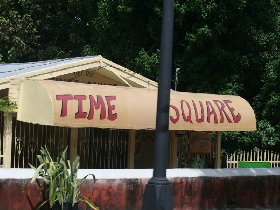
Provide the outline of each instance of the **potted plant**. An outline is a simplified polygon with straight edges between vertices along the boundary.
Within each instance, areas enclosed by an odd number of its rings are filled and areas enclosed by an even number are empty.
[[[91,175],[95,182],[95,176],[92,174],[86,175],[83,179],[79,180],[77,178],[77,174],[79,167],[79,156],[76,157],[72,164],[66,158],[67,148],[63,151],[61,155],[57,158],[57,161],[54,161],[46,147],[41,147],[40,153],[37,157],[39,161],[39,165],[37,168],[31,165],[30,165],[35,171],[33,176],[30,182],[34,182],[39,177],[43,179],[46,195],[47,199],[37,208],[40,208],[47,203],[49,203],[50,208],[54,210],[78,210],[78,202],[81,201],[85,202],[88,206],[95,210],[100,209],[94,205],[89,199],[84,196],[80,194],[79,187],[82,182],[87,178],[87,176]]]

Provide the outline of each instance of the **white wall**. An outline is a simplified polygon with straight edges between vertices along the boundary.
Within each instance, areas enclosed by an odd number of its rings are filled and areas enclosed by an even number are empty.
[[[184,177],[221,177],[244,176],[259,176],[280,175],[280,168],[262,169],[264,168],[258,168],[254,169],[167,169],[167,178]],[[152,169],[80,169],[78,172],[78,178],[82,178],[88,174],[94,174],[97,179],[148,179],[152,177]],[[0,179],[28,179],[33,176],[34,170],[32,169],[0,169]],[[91,178],[90,176],[87,178]]]

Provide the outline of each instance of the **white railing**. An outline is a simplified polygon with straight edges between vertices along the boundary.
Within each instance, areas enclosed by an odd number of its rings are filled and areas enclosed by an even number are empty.
[[[271,168],[273,168],[280,167],[280,157],[279,153],[274,153],[276,152],[266,150],[262,151],[252,151],[252,150],[248,152],[243,152],[235,153],[231,155],[227,155],[227,168],[238,168],[238,162],[242,161],[243,162],[268,162],[271,164]]]

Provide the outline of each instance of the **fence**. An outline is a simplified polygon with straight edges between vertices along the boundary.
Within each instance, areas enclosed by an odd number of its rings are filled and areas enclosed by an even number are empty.
[[[52,155],[56,158],[66,147],[69,143],[70,129],[65,127],[58,127],[46,126],[28,123],[17,121],[15,117],[13,119],[12,143],[12,147],[11,168],[30,168],[29,163],[33,165],[37,166],[38,162],[37,156],[42,146],[46,145]]]
[[[243,152],[235,153],[231,155],[227,156],[227,168],[238,168],[238,162],[242,161],[243,162],[269,162],[272,168],[279,167],[280,167],[280,154],[272,151],[266,150],[262,151],[252,151],[252,150],[248,152]]]
[[[14,117],[13,124],[12,157],[11,158],[12,168],[25,168],[30,167],[29,163],[36,166],[39,164],[36,156],[42,146],[46,145],[52,155],[56,158],[65,148],[70,146],[70,128],[38,125],[17,121]],[[78,155],[80,156],[81,168],[127,168],[127,146],[128,134],[127,130],[116,130],[92,128],[80,128],[78,134]]]
[[[101,129],[97,128],[80,128],[78,134],[78,155],[80,156],[81,168],[86,169],[90,168],[101,169],[120,169],[127,168],[127,161],[128,139],[128,130]]]
[[[215,160],[215,141],[216,140],[212,139],[211,148],[211,154],[191,154],[190,151],[190,146],[189,139],[187,134],[183,134],[185,135],[177,135],[177,168],[214,168]]]

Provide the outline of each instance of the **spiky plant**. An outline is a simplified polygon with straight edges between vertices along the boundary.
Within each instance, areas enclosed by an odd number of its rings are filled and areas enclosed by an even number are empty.
[[[71,203],[73,206],[80,201],[84,202],[90,207],[95,210],[98,210],[99,208],[87,198],[80,194],[79,188],[81,184],[88,176],[92,176],[95,182],[95,176],[92,174],[86,175],[83,179],[79,180],[77,179],[77,175],[80,164],[79,160],[80,160],[79,156],[76,157],[72,164],[70,162],[66,157],[67,152],[67,148],[63,151],[61,155],[56,159],[58,160],[54,162],[46,146],[41,148],[40,153],[37,157],[39,161],[39,165],[37,168],[30,164],[31,168],[35,170],[34,174],[31,180],[32,183],[39,177],[43,179],[48,196],[48,200],[44,201],[38,208],[42,207],[48,201],[51,209],[57,201],[62,208],[64,203]]]

